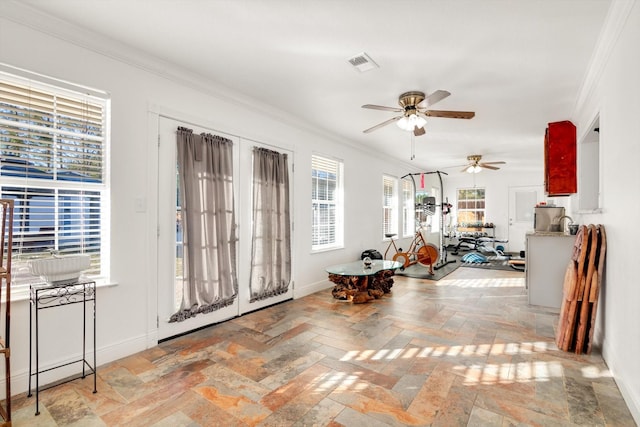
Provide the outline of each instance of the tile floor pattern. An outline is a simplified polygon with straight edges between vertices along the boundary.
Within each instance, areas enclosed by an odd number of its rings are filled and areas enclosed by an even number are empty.
[[[98,368],[98,394],[91,394],[92,379],[78,380],[46,390],[40,394],[41,414],[34,417],[35,400],[24,395],[14,397],[14,426],[442,426],[583,426],[632,426],[636,425],[600,355],[580,356],[558,351],[553,339],[559,311],[528,306],[523,273],[461,268],[438,282],[396,276],[392,295],[361,306],[334,300],[328,290],[247,315],[161,344],[156,347]]]

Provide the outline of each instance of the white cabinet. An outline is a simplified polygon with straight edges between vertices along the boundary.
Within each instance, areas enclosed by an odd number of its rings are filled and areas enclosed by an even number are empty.
[[[557,308],[561,308],[565,272],[573,251],[573,247],[576,236],[559,233],[527,233],[526,246],[526,282],[528,290],[529,304]]]

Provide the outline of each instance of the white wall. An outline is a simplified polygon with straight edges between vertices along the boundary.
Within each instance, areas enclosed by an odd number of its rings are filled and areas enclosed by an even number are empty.
[[[150,126],[157,111],[170,111],[173,117],[278,147],[284,147],[294,152],[295,171],[292,178],[294,207],[293,222],[294,295],[298,297],[330,286],[324,266],[357,259],[362,249],[373,248],[383,249],[381,225],[382,174],[400,177],[411,171],[411,165],[390,161],[323,134],[296,126],[283,115],[278,120],[278,112],[258,112],[237,101],[222,90],[220,96],[214,95],[216,88],[203,86],[196,81],[180,83],[40,32],[0,16],[0,62],[55,78],[107,91],[112,99],[111,135],[112,148],[111,277],[118,285],[98,289],[98,365],[102,364],[155,345],[157,308],[156,299],[157,253],[156,236],[158,188],[156,174],[170,171],[157,171],[157,130]],[[328,154],[343,160],[345,168],[345,249],[311,254],[311,153]],[[67,327],[78,322],[77,313],[72,310],[60,310],[47,321],[41,333],[41,368],[77,357],[80,350],[65,333]],[[29,304],[24,300],[12,303],[12,391],[19,394],[27,388]],[[136,200],[146,201],[146,212],[137,212]],[[250,165],[240,165],[242,177],[250,172]],[[55,374],[56,378],[69,373],[63,370]]]
[[[590,88],[574,119],[579,135],[585,135],[598,112],[600,116],[600,162],[602,197],[602,212],[579,215],[580,223],[604,224],[606,230],[607,246],[605,276],[599,302],[596,333],[597,343],[601,345],[604,357],[637,423],[640,423],[640,365],[638,361],[640,353],[640,289],[637,270],[640,229],[637,225],[640,200],[636,186],[640,183],[640,169],[637,164],[640,157],[640,54],[640,4],[636,2],[616,2],[608,20],[617,24],[600,44],[611,47],[602,56],[603,60]]]

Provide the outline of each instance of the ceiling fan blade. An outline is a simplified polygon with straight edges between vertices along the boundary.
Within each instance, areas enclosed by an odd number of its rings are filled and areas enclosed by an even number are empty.
[[[415,136],[420,136],[425,134],[426,132],[424,128],[425,127],[417,127],[416,125],[413,132]]]
[[[430,117],[454,118],[461,119],[470,119],[475,116],[475,112],[455,111],[431,110],[427,110],[423,112],[423,114]]]
[[[402,112],[405,111],[401,108],[397,107],[392,107],[382,106],[370,104],[364,104],[366,105],[362,105],[362,108],[379,110],[386,111],[398,112]]]
[[[363,133],[369,133],[380,128],[385,126],[396,121],[400,120],[403,116],[397,116],[376,125],[363,131]]]
[[[498,170],[501,168],[494,166],[492,166],[486,163],[481,163],[477,166],[479,166],[483,168],[494,170]]]
[[[451,93],[447,91],[441,90],[437,90],[425,98],[426,99],[419,104],[424,104],[425,107],[429,107],[451,95]]]
[[[502,161],[496,161],[492,162],[483,162],[482,164],[486,165],[499,164],[506,164],[506,162]]]

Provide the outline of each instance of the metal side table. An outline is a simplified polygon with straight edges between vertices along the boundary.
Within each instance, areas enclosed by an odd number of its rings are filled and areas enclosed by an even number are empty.
[[[44,284],[35,284],[30,286],[30,300],[31,306],[29,322],[30,333],[29,338],[29,380],[28,397],[32,397],[32,377],[35,377],[36,410],[35,415],[39,415],[39,395],[40,387],[39,378],[40,374],[77,363],[82,363],[82,374],[72,377],[43,388],[44,389],[93,374],[93,393],[97,393],[96,354],[96,287],[94,281],[82,281],[77,283],[56,285]],[[66,306],[73,304],[83,304],[82,335],[82,358],[41,370],[39,366],[39,312],[43,310]],[[86,350],[87,338],[87,302],[92,306],[93,324],[92,328],[93,340],[93,364],[88,363]],[[33,353],[33,336],[35,332],[35,371],[33,371],[32,357]],[[35,316],[35,325],[32,321]]]

